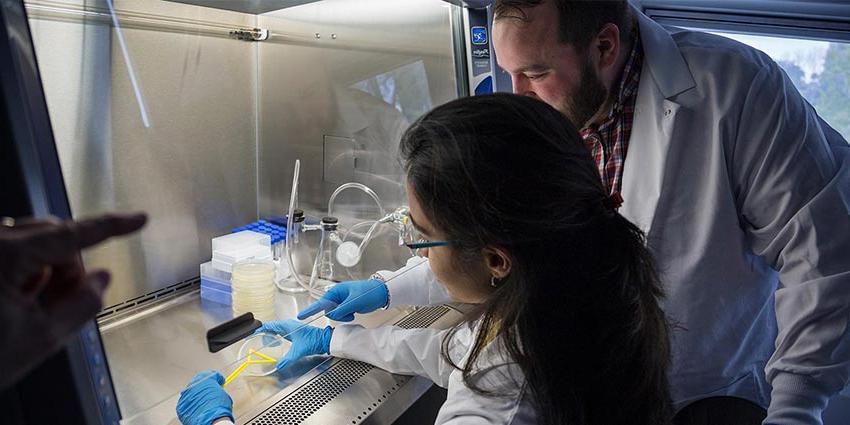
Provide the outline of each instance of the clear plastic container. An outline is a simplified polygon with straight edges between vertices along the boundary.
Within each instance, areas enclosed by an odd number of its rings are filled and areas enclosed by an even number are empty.
[[[231,279],[231,274],[214,268],[211,261],[201,264],[200,269],[200,276],[202,284],[206,284],[219,290],[229,292],[231,291],[230,285]]]
[[[236,233],[214,238],[212,241],[212,266],[216,269],[231,274],[233,266],[237,263],[249,260],[272,260],[271,236],[251,231],[241,231]]]
[[[202,263],[200,269],[201,288],[200,295],[202,299],[226,305],[231,305],[231,274],[216,269],[212,266],[212,262]]]
[[[216,251],[213,253],[212,264],[215,269],[228,273],[232,273],[233,264],[250,260],[272,260],[271,247],[252,246],[238,249]]]
[[[232,308],[235,316],[250,312],[258,319],[262,321],[275,320],[275,288],[274,284],[275,266],[271,260],[252,260],[234,264],[231,282],[232,296]]]
[[[220,304],[227,305],[231,305],[231,293],[229,292],[214,288],[216,287],[205,286],[202,284],[200,291],[200,296],[202,300],[213,302]]]
[[[212,250],[217,251],[237,249],[255,245],[268,247],[270,250],[271,244],[271,238],[269,235],[251,231],[241,231],[238,232],[218,237],[212,239]]]

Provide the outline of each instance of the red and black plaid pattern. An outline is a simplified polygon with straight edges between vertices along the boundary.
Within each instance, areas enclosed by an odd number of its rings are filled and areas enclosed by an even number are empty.
[[[643,59],[643,54],[639,36],[634,35],[634,44],[620,80],[618,96],[607,117],[600,125],[587,127],[581,130],[581,135],[586,145],[591,152],[597,164],[604,185],[612,197],[619,198],[620,194],[623,169],[633,122],[634,112]]]

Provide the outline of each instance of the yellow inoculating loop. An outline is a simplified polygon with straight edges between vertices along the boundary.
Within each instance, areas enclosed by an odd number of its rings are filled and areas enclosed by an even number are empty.
[[[265,364],[276,363],[277,360],[267,355],[251,349],[245,361],[231,373],[227,376],[223,385],[225,387],[242,373],[249,365],[258,364]],[[259,357],[256,359],[251,357],[253,356]]]
[[[247,360],[246,362],[242,363],[239,367],[226,377],[225,382],[222,387],[225,387],[233,380],[241,374],[248,365],[248,364]]]
[[[265,363],[275,363],[277,360],[271,357],[260,352],[254,350],[250,350],[249,353],[249,357],[250,359],[250,355],[256,355],[260,357],[265,360],[258,362]]]

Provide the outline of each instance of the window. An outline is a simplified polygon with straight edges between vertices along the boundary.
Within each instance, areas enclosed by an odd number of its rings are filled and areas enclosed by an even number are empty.
[[[846,43],[762,35],[756,35],[709,31],[712,33],[736,40],[765,52],[780,65],[801,93],[816,110],[819,115],[843,136],[845,140],[850,140],[850,44]]]

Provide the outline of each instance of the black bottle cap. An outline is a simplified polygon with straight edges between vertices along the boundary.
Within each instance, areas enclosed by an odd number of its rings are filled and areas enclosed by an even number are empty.
[[[338,219],[336,217],[328,216],[327,216],[322,218],[322,224],[336,224],[338,223]]]

